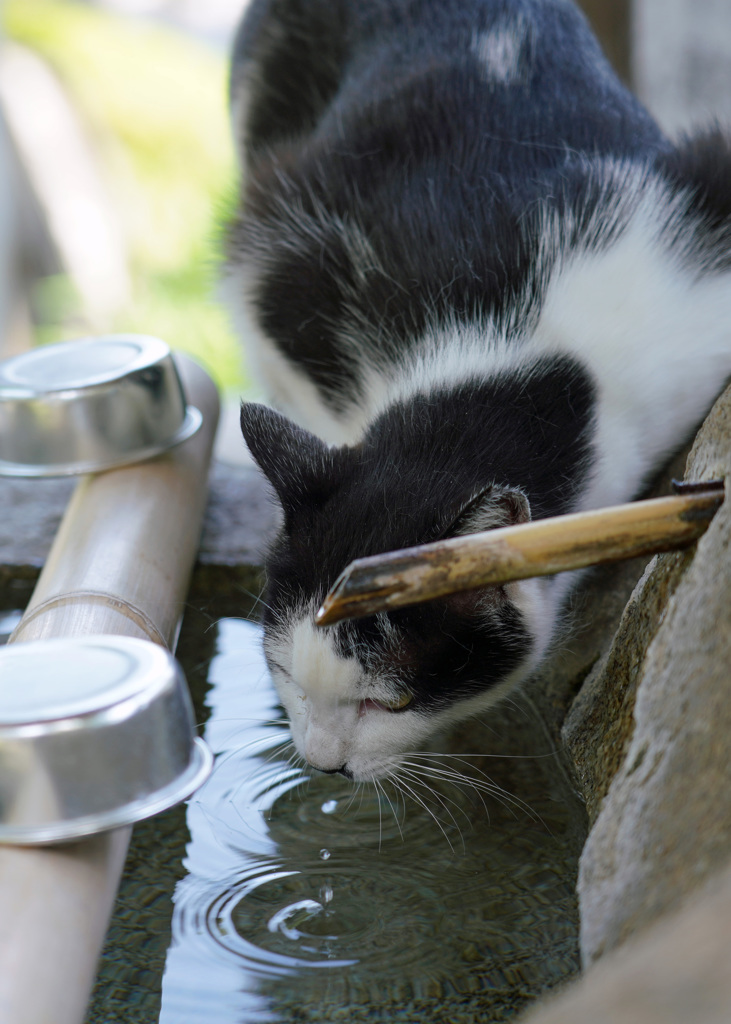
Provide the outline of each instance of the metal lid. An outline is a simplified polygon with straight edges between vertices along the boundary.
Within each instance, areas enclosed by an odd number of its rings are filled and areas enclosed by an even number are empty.
[[[167,651],[153,643],[132,638],[105,635],[12,644],[0,649],[0,843],[45,843],[66,840],[141,820],[168,808],[190,796],[210,772],[213,757],[203,741],[194,737],[195,723],[186,684],[177,662]]]
[[[37,348],[0,364],[0,475],[21,476],[52,476],[96,472],[152,457],[189,438],[200,427],[201,415],[196,408],[187,404],[170,348],[159,339],[142,335],[124,334],[85,338]]]

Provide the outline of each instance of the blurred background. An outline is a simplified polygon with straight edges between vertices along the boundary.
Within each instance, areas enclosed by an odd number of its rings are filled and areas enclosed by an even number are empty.
[[[153,334],[197,356],[226,394],[247,392],[249,384],[231,328],[216,299],[218,235],[237,188],[226,113],[227,52],[244,0],[0,0],[0,352],[5,357],[31,345],[93,333],[131,331]],[[636,90],[668,131],[675,132],[716,115],[731,121],[731,0],[583,0],[583,4],[617,70]]]
[[[199,358],[222,389],[239,391],[246,386],[239,353],[225,315],[216,303],[217,233],[235,192],[235,173],[226,112],[227,49],[243,0],[106,0],[96,3],[73,0],[6,0],[1,6],[3,43],[0,58],[0,100],[3,116],[0,162],[0,235],[4,240],[0,266],[0,302],[4,355],[35,344],[93,333],[131,331],[156,335]]]

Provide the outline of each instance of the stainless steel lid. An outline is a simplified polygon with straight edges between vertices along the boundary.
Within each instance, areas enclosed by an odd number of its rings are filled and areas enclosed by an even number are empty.
[[[30,844],[69,840],[150,817],[189,797],[209,775],[213,757],[204,742],[196,737],[192,707],[183,675],[173,656],[152,642],[125,637],[103,635],[12,644],[0,649],[0,843]]]
[[[201,415],[195,407],[187,405],[170,348],[159,339],[143,335],[121,334],[87,338],[37,348],[0,364],[0,475],[41,477],[96,472],[152,457],[190,437],[200,427]]]

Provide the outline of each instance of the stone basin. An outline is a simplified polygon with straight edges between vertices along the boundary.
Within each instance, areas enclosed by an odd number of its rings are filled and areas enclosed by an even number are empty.
[[[592,827],[582,856],[579,883],[584,977],[524,1016],[527,1024],[640,1019],[648,1024],[689,1020],[689,1006],[694,1024],[727,1020],[731,994],[727,965],[731,936],[731,760],[727,756],[731,709],[726,696],[731,658],[731,504],[722,507],[705,535],[693,549],[590,571],[572,603],[570,637],[529,688],[554,741],[565,750]],[[234,615],[248,614],[260,590],[262,553],[276,523],[266,486],[255,467],[214,467],[211,494],[191,596],[216,592]],[[29,481],[0,479],[3,521],[0,525],[0,613],[26,604],[74,484],[66,480]],[[668,493],[670,478],[707,479],[725,477],[731,460],[731,388],[717,402],[690,449],[678,454],[647,494]]]

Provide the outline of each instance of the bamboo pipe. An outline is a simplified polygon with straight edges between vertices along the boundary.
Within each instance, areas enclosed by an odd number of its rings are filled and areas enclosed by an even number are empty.
[[[203,427],[188,441],[153,460],[82,479],[72,497],[26,613],[11,638],[12,643],[53,637],[111,633],[151,639],[174,650],[198,543],[207,493],[206,480],[218,415],[218,395],[208,376],[192,361],[175,356],[189,401],[203,412]],[[74,843],[55,847],[0,847],[0,1024],[82,1024],[132,829],[122,828]]]
[[[314,620],[320,626],[391,610],[478,587],[542,576],[684,547],[701,537],[724,498],[723,482],[713,481],[700,485],[679,484],[677,495],[530,522],[355,560],[342,573],[326,597]]]

